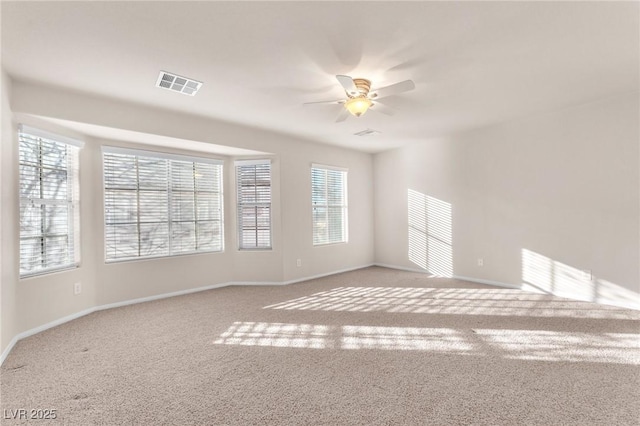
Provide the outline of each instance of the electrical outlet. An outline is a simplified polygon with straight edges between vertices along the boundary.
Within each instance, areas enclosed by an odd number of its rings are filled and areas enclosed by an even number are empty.
[[[484,264],[483,258],[478,258],[477,261],[477,266],[478,266],[482,267]]]
[[[82,283],[78,282],[74,284],[74,295],[77,295],[81,293],[81,284]]]
[[[301,259],[297,259],[296,263],[297,265],[297,267],[301,267],[302,264]]]

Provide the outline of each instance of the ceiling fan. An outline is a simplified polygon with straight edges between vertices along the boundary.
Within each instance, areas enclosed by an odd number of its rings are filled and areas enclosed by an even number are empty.
[[[345,106],[338,116],[335,122],[342,122],[351,114],[358,117],[366,113],[369,108],[387,115],[393,115],[395,110],[382,104],[379,99],[389,96],[398,94],[415,89],[415,83],[411,80],[407,80],[383,87],[377,89],[371,90],[371,81],[363,78],[354,78],[344,75],[335,76],[344,89],[348,98],[344,99],[304,103],[305,105],[318,104],[337,104]]]

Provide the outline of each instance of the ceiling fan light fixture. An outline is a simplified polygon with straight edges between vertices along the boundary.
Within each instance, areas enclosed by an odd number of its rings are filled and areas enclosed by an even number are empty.
[[[364,96],[357,97],[351,98],[346,101],[344,105],[347,110],[354,116],[359,117],[365,113],[370,108],[372,104],[371,100]]]

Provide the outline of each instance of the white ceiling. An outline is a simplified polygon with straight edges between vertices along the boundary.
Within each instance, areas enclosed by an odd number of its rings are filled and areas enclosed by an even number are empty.
[[[640,89],[639,2],[161,2],[2,2],[2,65],[14,79],[37,82],[273,130],[323,142],[374,152],[537,113]],[[378,87],[411,78],[416,84],[416,90],[386,100],[399,111],[392,118],[372,111],[360,118],[350,117],[345,123],[334,123],[341,105],[301,106],[305,102],[343,98],[344,92],[335,79],[336,73],[368,78]],[[160,69],[205,82],[197,96],[190,97],[154,87]],[[382,135],[360,138],[352,134],[367,128],[380,130]]]

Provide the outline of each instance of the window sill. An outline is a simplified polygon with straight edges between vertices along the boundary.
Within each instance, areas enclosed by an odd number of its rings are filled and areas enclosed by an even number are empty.
[[[113,264],[129,262],[144,261],[149,261],[163,259],[182,258],[182,257],[203,255],[218,254],[224,253],[224,250],[212,250],[210,251],[204,251],[188,252],[171,255],[148,256],[142,257],[133,257],[114,259],[105,259],[105,264]]]
[[[31,273],[25,274],[21,274],[19,277],[20,280],[24,280],[34,278],[41,277],[47,275],[55,274],[60,273],[67,272],[78,269],[81,266],[78,264],[73,264],[75,265],[70,265],[58,268],[42,270]]]
[[[346,244],[349,242],[347,241],[339,241],[341,242],[337,242],[319,243],[314,243],[313,246],[316,247],[329,246],[333,245]]]

